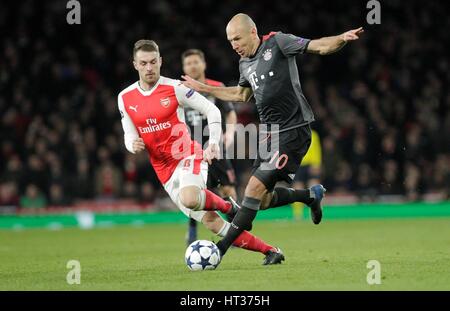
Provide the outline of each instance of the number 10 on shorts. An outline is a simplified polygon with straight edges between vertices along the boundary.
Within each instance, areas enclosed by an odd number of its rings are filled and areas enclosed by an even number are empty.
[[[277,151],[272,157],[270,161],[269,162],[270,164],[274,164],[275,162],[275,166],[277,169],[281,169],[287,164],[288,160],[288,156],[285,154],[283,154],[279,156],[279,151]]]

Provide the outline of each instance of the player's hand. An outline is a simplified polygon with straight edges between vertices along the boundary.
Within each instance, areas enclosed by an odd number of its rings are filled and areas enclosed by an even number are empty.
[[[219,159],[220,152],[220,148],[218,144],[214,143],[213,144],[209,144],[207,148],[204,150],[203,157],[204,161],[207,161],[211,166],[213,158],[214,159]]]
[[[136,153],[138,153],[144,150],[145,150],[145,144],[142,138],[137,138],[133,143],[132,148],[133,146],[133,151]]]
[[[181,81],[183,85],[198,92],[205,92],[206,90],[206,85],[194,79],[193,79],[187,75],[182,75],[181,77],[186,81]]]
[[[359,37],[364,31],[362,27],[357,28],[359,29],[354,29],[346,32],[341,35],[343,40],[346,42],[351,41],[353,41],[359,39]]]

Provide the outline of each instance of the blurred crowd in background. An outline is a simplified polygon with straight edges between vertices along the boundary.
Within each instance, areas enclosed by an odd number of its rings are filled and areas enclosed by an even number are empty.
[[[239,76],[237,55],[226,40],[225,26],[234,13],[245,12],[256,21],[260,35],[277,30],[308,38],[334,35],[363,25],[366,31],[360,40],[329,56],[303,55],[298,57],[299,72],[304,92],[318,120],[311,125],[320,134],[323,152],[322,179],[330,194],[352,194],[362,199],[374,199],[380,195],[401,195],[408,201],[422,200],[425,193],[437,193],[447,200],[450,192],[450,126],[449,61],[446,46],[450,21],[445,14],[445,1],[382,1],[381,25],[367,25],[365,1],[302,1],[298,2],[235,1],[171,1],[155,0],[144,2],[121,2],[81,1],[81,25],[67,25],[65,1],[21,1],[0,3],[0,160],[0,204],[25,207],[65,206],[84,200],[98,200],[111,201],[126,198],[140,202],[152,202],[166,196],[149,163],[146,154],[132,155],[123,147],[123,135],[116,99],[120,90],[138,79],[131,64],[133,42],[143,38],[153,39],[159,44],[163,60],[162,75],[178,79],[182,73],[180,54],[188,48],[200,48],[206,53],[208,77],[235,86]],[[255,104],[236,104],[239,122],[245,124],[258,122]],[[252,160],[236,160],[239,194],[248,180]]]

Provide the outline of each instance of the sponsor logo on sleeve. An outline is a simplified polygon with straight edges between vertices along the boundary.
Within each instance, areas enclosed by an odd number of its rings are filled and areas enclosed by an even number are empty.
[[[186,97],[189,98],[195,93],[195,90],[191,89],[186,93]]]

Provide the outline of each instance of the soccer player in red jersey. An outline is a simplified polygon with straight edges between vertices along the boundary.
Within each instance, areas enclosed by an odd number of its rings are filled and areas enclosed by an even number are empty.
[[[239,207],[228,202],[206,189],[206,180],[208,169],[208,163],[219,156],[219,142],[221,134],[221,115],[219,109],[202,95],[184,86],[179,81],[161,76],[160,71],[162,61],[157,44],[150,40],[140,40],[135,43],[133,52],[134,66],[139,75],[139,80],[126,88],[118,94],[118,107],[120,111],[126,149],[133,154],[147,150],[152,165],[159,179],[172,200],[183,213],[189,217],[201,222],[210,230],[219,236],[224,237],[230,228],[230,223],[223,220],[216,211],[222,212],[226,214],[236,213]],[[191,139],[188,129],[184,121],[184,107],[189,107],[197,110],[207,116],[209,131],[209,144],[204,152],[199,144]],[[250,250],[260,252],[266,255],[272,253],[276,248],[266,243],[247,231],[243,231],[241,235],[234,241],[233,245]]]

